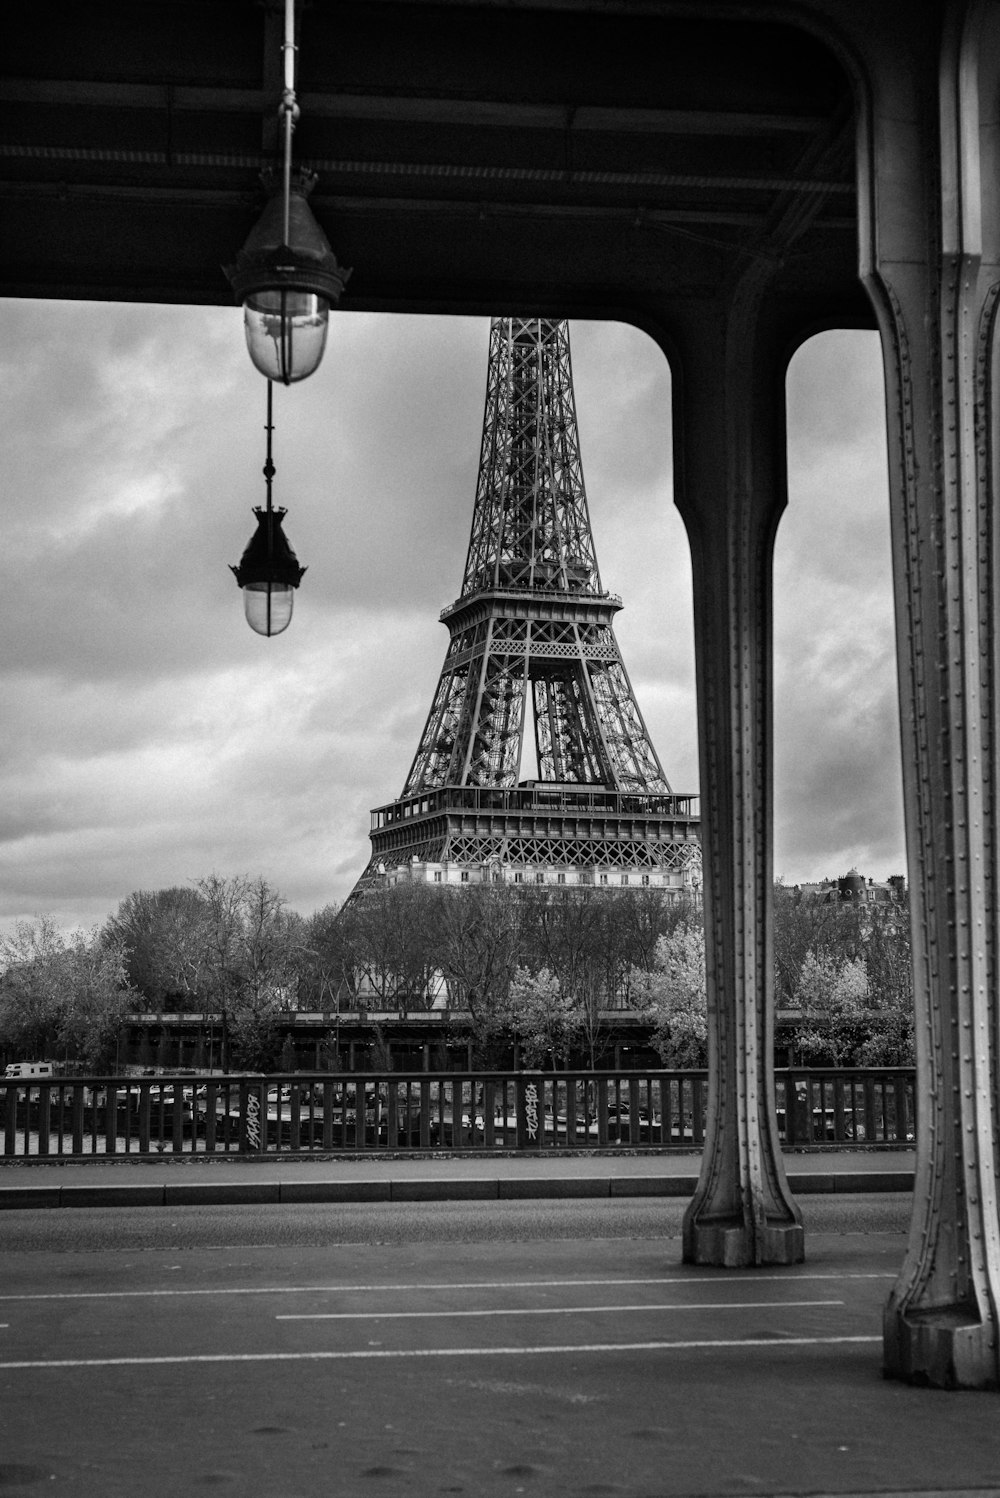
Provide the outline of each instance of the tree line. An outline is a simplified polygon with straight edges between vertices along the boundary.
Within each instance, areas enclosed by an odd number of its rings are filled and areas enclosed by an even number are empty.
[[[283,1017],[293,1010],[331,1014],[354,1009],[419,1011],[444,1002],[468,1032],[477,1066],[504,1066],[516,1045],[525,1066],[564,1066],[571,1054],[592,1066],[606,1063],[611,1011],[628,1009],[649,1021],[652,1043],[667,1067],[704,1066],[707,1030],[704,934],[701,909],[688,901],[670,902],[653,890],[573,891],[493,883],[452,888],[414,884],[381,887],[341,908],[328,906],[307,918],[297,914],[263,876],[211,876],[186,887],[132,892],[102,926],[65,936],[48,917],[20,924],[0,942],[0,1049],[20,1057],[69,1059],[93,1071],[113,1068],[126,1019],[139,1011],[221,1015],[228,1061],[236,1069],[271,1070],[281,1063]],[[908,923],[902,908],[809,901],[780,884],[775,889],[774,958],[776,1000],[779,1044],[795,1061],[814,1064],[887,1065],[912,1062],[913,1032]]]

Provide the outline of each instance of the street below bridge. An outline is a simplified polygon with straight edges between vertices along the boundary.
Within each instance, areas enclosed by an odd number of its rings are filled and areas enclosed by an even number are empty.
[[[548,1201],[22,1211],[0,1214],[5,1273],[0,1300],[0,1392],[4,1413],[0,1491],[161,1498],[205,1488],[256,1498],[356,1495],[616,1495],[1000,1492],[996,1395],[941,1393],[882,1381],[881,1310],[903,1251],[910,1196],[804,1197],[809,1262],[790,1269],[725,1272],[680,1265],[681,1201]]]

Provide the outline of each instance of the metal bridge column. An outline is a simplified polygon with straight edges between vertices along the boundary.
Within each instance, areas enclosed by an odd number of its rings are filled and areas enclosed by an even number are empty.
[[[997,388],[996,310],[1000,296],[1000,9],[993,0],[956,0],[946,10],[940,46],[935,35],[914,58],[899,55],[898,40],[870,62],[870,109],[862,116],[862,274],[880,320],[886,372],[897,631],[916,1010],[918,1139],[913,1218],[907,1256],[885,1312],[885,1369],[889,1375],[950,1388],[1000,1385],[1000,1293],[998,1003],[1000,944],[998,733],[1000,724],[998,599]]]
[[[729,1266],[799,1262],[805,1253],[801,1218],[789,1192],[776,1132],[773,1080],[771,586],[774,531],[785,501],[784,377],[787,351],[768,327],[763,305],[767,284],[766,262],[758,262],[732,290],[680,328],[675,347],[675,493],[691,542],[694,583],[709,1029],[708,1118],[700,1181],[684,1222],[684,1259],[689,1262]]]

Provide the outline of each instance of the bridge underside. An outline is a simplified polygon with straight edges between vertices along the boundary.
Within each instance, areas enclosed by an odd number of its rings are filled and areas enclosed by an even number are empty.
[[[320,173],[311,202],[342,263],[354,267],[348,305],[361,309],[584,314],[660,319],[663,302],[710,299],[734,265],[798,245],[784,276],[790,323],[874,325],[857,280],[852,97],[845,73],[820,41],[788,26],[677,17],[664,7],[521,6],[318,0],[301,11],[296,155]],[[0,291],[17,295],[208,303],[232,300],[221,266],[231,262],[260,210],[258,171],[274,149],[282,7],[243,0],[38,1],[7,22],[2,90]]]
[[[669,355],[674,376],[675,494],[691,539],[694,576],[710,1025],[710,1120],[700,1183],[686,1220],[685,1255],[703,1263],[785,1262],[802,1256],[803,1232],[777,1150],[771,1083],[771,546],[785,498],[784,373],[794,346],[825,326],[879,326],[885,353],[906,816],[915,959],[920,1130],[912,1243],[886,1313],[886,1370],[933,1383],[982,1386],[1000,1383],[998,1145],[997,670],[995,309],[1000,288],[1000,38],[995,0],[774,1],[765,20],[726,0],[538,3],[315,0],[302,10],[297,155],[321,173],[313,205],[341,263],[355,267],[344,304],[359,309],[624,318],[648,329]],[[206,303],[229,301],[223,273],[258,215],[256,175],[275,143],[281,9],[247,0],[34,0],[5,14],[0,142],[0,291],[6,295]]]

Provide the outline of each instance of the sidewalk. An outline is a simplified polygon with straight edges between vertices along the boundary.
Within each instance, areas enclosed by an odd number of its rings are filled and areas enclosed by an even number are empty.
[[[4,1161],[8,1168],[0,1170],[0,1210],[70,1207],[381,1202],[651,1196],[688,1197],[694,1193],[700,1162],[698,1154],[630,1154],[546,1155],[420,1155],[401,1158],[359,1156],[315,1159],[180,1155],[152,1161],[125,1158],[78,1161]],[[787,1153],[784,1162],[795,1194],[912,1191],[914,1155],[909,1151]]]

